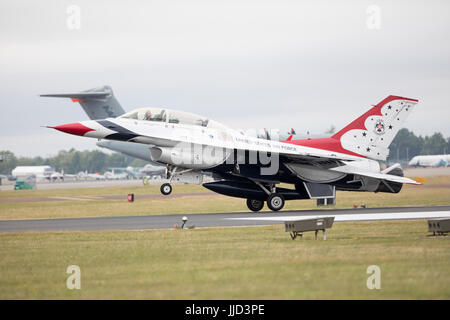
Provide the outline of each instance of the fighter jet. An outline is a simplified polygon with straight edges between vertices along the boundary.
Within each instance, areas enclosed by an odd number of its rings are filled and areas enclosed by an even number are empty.
[[[295,140],[291,138],[283,141],[260,138],[228,127],[216,121],[195,114],[164,108],[139,108],[115,118],[85,121],[48,127],[67,133],[87,137],[109,141],[119,141],[144,145],[148,148],[151,160],[166,165],[168,182],[161,185],[161,192],[166,195],[172,192],[172,181],[201,184],[208,189],[224,195],[246,199],[247,207],[253,211],[260,211],[266,202],[270,210],[277,211],[282,209],[286,200],[303,199],[321,199],[334,198],[336,190],[398,193],[404,184],[421,184],[404,176],[399,164],[383,169],[379,161],[385,161],[389,153],[389,146],[405,120],[417,104],[419,100],[390,95],[386,98],[329,138]],[[212,175],[214,182],[203,183],[203,177],[205,173]],[[290,184],[292,188],[279,187],[280,183]]]

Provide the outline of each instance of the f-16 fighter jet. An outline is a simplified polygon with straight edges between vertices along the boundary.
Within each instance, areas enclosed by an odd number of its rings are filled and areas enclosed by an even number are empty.
[[[336,190],[398,193],[404,184],[420,184],[415,181],[405,177],[399,163],[385,169],[382,165],[389,153],[389,146],[405,120],[417,104],[419,100],[390,95],[386,98],[329,138],[294,140],[290,137],[282,142],[263,138],[230,128],[218,122],[199,115],[163,108],[145,108],[137,109],[113,118],[85,121],[49,127],[66,133],[103,140],[110,140],[147,145],[151,160],[166,165],[168,182],[161,185],[161,192],[166,195],[172,192],[172,181],[200,184],[211,190],[224,195],[246,199],[248,208],[255,212],[261,210],[265,203],[273,211],[282,210],[286,200],[305,199],[323,199],[334,198]],[[202,183],[204,174],[208,174],[214,178],[213,182]],[[292,185],[292,188],[278,187],[280,183]]]

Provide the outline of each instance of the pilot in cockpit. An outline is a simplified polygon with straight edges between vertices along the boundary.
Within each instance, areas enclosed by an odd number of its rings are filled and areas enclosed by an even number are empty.
[[[144,116],[144,120],[151,120],[151,111],[149,110],[147,110]]]

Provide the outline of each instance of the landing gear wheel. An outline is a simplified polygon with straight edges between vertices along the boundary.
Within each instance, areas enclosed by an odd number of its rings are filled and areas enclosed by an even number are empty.
[[[264,206],[264,201],[260,200],[251,199],[247,199],[246,204],[247,202],[247,207],[251,210],[255,212],[257,212],[261,210]]]
[[[172,191],[172,187],[169,183],[165,183],[161,185],[160,190],[163,195],[169,195]]]
[[[267,200],[267,204],[270,209],[274,211],[278,211],[282,209],[284,206],[285,201],[283,196],[282,195],[277,193],[274,193],[270,195]]]

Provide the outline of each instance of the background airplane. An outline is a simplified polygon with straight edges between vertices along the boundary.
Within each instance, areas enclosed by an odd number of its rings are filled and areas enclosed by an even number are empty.
[[[416,181],[403,177],[403,171],[398,164],[382,170],[379,161],[385,161],[389,153],[389,146],[405,120],[419,100],[395,96],[389,96],[331,137],[316,139],[276,141],[261,139],[227,127],[217,122],[195,114],[162,108],[143,108],[134,110],[119,117],[86,121],[50,127],[63,132],[92,138],[119,141],[144,145],[149,149],[152,160],[167,165],[170,181],[161,186],[161,193],[170,195],[172,188],[169,182],[173,180],[200,184],[203,180],[203,172],[211,172],[217,181],[202,184],[208,189],[229,196],[246,198],[249,209],[256,211],[262,210],[265,200],[270,209],[277,211],[283,208],[285,200],[334,198],[336,190],[380,192],[398,193],[404,183],[418,184]],[[290,189],[277,187],[281,183],[293,184],[296,189]],[[269,162],[261,156],[265,153],[269,158]],[[276,161],[276,170],[271,171]]]
[[[414,167],[441,167],[441,166],[445,167],[449,165],[450,163],[450,155],[421,155],[413,157],[409,162],[408,165]]]
[[[42,94],[41,97],[46,97],[69,98],[74,102],[78,102],[90,119],[94,120],[98,119],[113,118],[123,115],[125,112],[115,97],[110,86],[105,85],[101,87],[95,88],[80,92],[74,93],[50,94]],[[120,141],[100,141],[96,143],[99,147],[122,153],[126,155],[147,161],[156,167],[161,167],[161,164],[151,161],[149,148],[147,146],[138,144],[132,144]]]
[[[153,178],[157,177],[161,178],[165,178],[166,174],[166,168],[160,164],[156,165],[148,164],[143,167],[134,167],[130,166],[126,167],[114,167],[108,168],[109,172],[110,173],[115,175],[114,179],[120,179],[120,177],[126,178],[131,177],[135,179],[141,179],[146,177]],[[104,174],[107,176],[107,173]]]

